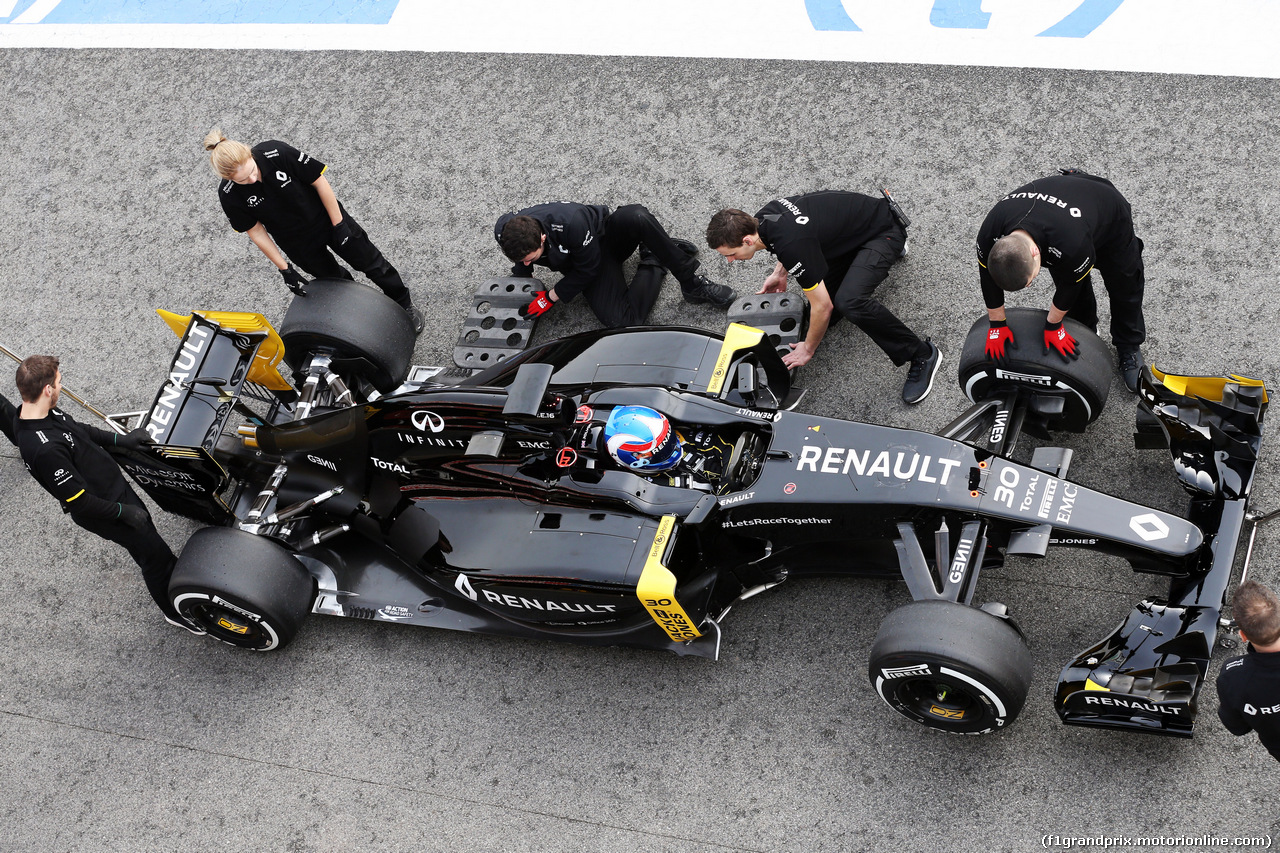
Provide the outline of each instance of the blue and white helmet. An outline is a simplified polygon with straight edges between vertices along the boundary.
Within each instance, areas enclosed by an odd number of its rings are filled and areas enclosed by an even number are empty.
[[[648,473],[668,470],[679,463],[683,455],[679,438],[665,416],[652,408],[641,406],[623,406],[612,409],[604,428],[604,440],[608,451],[619,464],[634,471]]]

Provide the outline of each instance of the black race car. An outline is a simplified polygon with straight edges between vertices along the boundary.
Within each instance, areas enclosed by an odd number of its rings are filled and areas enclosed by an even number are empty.
[[[1190,736],[1242,533],[1267,397],[1263,383],[1240,378],[1187,378],[1147,370],[1139,396],[1139,445],[1168,447],[1191,499],[1185,518],[1088,489],[1067,479],[1070,450],[1039,446],[1028,465],[1008,458],[1019,435],[1084,430],[1104,406],[1112,372],[1101,341],[1078,324],[1071,328],[1085,355],[1071,366],[1035,355],[997,366],[982,355],[984,322],[975,323],[960,360],[960,381],[975,406],[936,434],[803,415],[773,342],[760,330],[735,323],[724,336],[683,327],[588,332],[537,346],[473,374],[411,367],[413,333],[403,312],[370,287],[324,280],[294,301],[277,334],[259,315],[207,313],[168,318],[183,339],[144,423],[158,446],[121,461],[161,507],[210,524],[189,538],[169,590],[177,610],[225,643],[265,651],[288,644],[308,612],[524,637],[548,637],[600,645],[624,644],[715,658],[730,607],[793,577],[837,574],[903,577],[914,600],[886,617],[870,652],[869,678],[887,704],[923,725],[958,733],[988,733],[1012,723],[1025,701],[1032,673],[1027,645],[1005,606],[975,598],[981,572],[1013,555],[1044,555],[1050,546],[1101,550],[1171,580],[1167,599],[1141,601],[1122,625],[1062,669],[1055,704],[1064,722]],[[682,449],[677,462],[660,470],[635,466],[608,429],[626,407],[660,414]],[[1009,316],[1016,335],[1036,338],[1044,313],[1014,309]]]

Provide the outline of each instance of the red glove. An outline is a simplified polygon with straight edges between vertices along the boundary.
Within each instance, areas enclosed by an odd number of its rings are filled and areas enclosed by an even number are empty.
[[[986,358],[997,361],[1006,358],[1006,345],[1011,349],[1017,348],[1012,332],[1008,327],[1006,321],[991,320],[986,341],[985,350]]]
[[[1044,335],[1045,346],[1043,351],[1047,354],[1051,348],[1066,359],[1073,360],[1079,358],[1078,343],[1063,327],[1062,322],[1050,323],[1046,321]]]
[[[533,300],[526,306],[520,309],[520,313],[522,317],[532,317],[537,318],[544,314],[552,308],[554,304],[550,299],[546,291],[536,291]]]

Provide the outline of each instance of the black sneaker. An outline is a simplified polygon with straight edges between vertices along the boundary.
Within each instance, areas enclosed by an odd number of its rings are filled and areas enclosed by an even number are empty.
[[[683,290],[683,297],[685,301],[692,303],[709,303],[718,308],[725,309],[731,305],[735,298],[734,292],[730,287],[712,282],[703,275],[697,275],[692,281],[690,286],[685,286]]]
[[[167,623],[174,626],[182,628],[197,636],[205,636],[208,632],[201,627],[179,616],[178,620],[165,614],[164,618]]]
[[[939,348],[926,337],[925,342],[929,348],[928,355],[912,359],[902,394],[903,401],[908,404],[916,404],[923,400],[931,391],[934,379],[940,367],[942,354]]]
[[[424,319],[419,310],[411,306],[406,310],[410,317],[414,331],[415,336],[420,335],[424,329],[425,325]]]
[[[1139,384],[1145,362],[1138,346],[1117,346],[1118,366],[1124,382],[1130,392],[1135,394],[1138,390]]]

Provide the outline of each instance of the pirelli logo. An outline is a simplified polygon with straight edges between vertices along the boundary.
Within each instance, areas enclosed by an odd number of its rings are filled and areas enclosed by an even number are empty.
[[[675,597],[676,579],[672,572],[663,564],[662,559],[671,540],[675,527],[676,516],[665,516],[661,520],[650,548],[643,571],[637,585],[637,596],[656,623],[675,642],[686,642],[699,638],[701,634]]]

